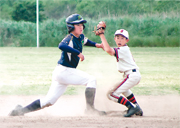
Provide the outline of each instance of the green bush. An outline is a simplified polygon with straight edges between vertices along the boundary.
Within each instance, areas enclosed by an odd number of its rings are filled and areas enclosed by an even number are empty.
[[[40,24],[40,46],[47,46],[54,47],[58,46],[59,42],[67,35],[67,30],[65,20],[65,18],[63,18],[59,20],[48,20]]]
[[[143,47],[145,46],[150,47],[178,47],[180,43],[180,37],[179,39],[180,31],[180,26],[179,24],[180,18],[178,17],[171,18],[167,17],[167,18],[155,16],[146,16],[140,17],[136,16],[132,17],[127,15],[126,17],[114,18],[102,18],[98,20],[94,20],[87,18],[83,18],[88,21],[85,25],[86,27],[84,31],[85,36],[91,40],[100,43],[101,41],[99,37],[94,35],[93,31],[94,27],[98,24],[98,22],[102,20],[106,22],[107,26],[105,34],[107,40],[111,46],[115,46],[114,38],[114,34],[116,30],[121,28],[125,29],[129,32],[130,38],[128,45],[134,47],[138,47],[136,46]],[[9,46],[32,47],[36,47],[36,25],[35,23],[20,21],[22,22],[8,21],[0,20],[0,46]],[[39,29],[40,35],[39,39],[40,47],[57,47],[60,41],[68,34],[65,21],[65,18],[62,18],[58,20],[47,20],[39,24]]]

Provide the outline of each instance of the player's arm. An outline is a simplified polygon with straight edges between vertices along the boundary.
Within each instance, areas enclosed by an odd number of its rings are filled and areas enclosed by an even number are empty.
[[[102,43],[104,47],[104,49],[108,54],[112,56],[116,54],[115,53],[114,49],[110,47],[104,35],[105,34],[101,34],[98,36],[100,36]]]
[[[102,48],[103,50],[103,44],[100,44],[92,41],[88,39],[87,39],[84,45],[87,46],[91,46],[99,48]]]
[[[75,54],[81,59],[82,62],[84,59],[84,55],[79,51],[67,45],[66,43],[62,42],[58,44],[60,45],[58,46],[60,50],[61,49],[63,51]]]
[[[63,51],[76,54],[79,55],[80,53],[81,52],[67,45],[66,43],[62,42],[58,44],[60,45],[58,46],[60,50],[61,49]]]

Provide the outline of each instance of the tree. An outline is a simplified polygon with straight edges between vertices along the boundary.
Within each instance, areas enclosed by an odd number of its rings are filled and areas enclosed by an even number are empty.
[[[44,10],[45,8],[45,13],[48,18],[53,19],[59,19],[63,17],[66,17],[72,14],[72,13],[76,13],[76,10],[75,10],[77,3],[78,5],[78,0],[57,0],[52,1],[46,0],[48,1],[43,1],[43,3],[45,7]]]
[[[13,6],[16,0],[0,0],[0,18],[3,19],[11,19],[11,15],[13,10]]]
[[[33,2],[29,1],[20,1],[22,2],[18,2],[15,6],[15,10],[12,13],[12,19],[18,21],[24,20],[25,21],[29,21],[35,23],[36,21],[36,3],[34,0]],[[39,20],[40,22],[44,20],[45,20],[45,15],[43,13],[44,9],[44,5],[43,7],[42,2],[39,2],[39,12],[40,10],[39,16]]]

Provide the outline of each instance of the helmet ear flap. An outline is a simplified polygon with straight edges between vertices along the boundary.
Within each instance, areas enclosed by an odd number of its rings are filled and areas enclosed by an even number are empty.
[[[67,24],[67,28],[69,33],[73,31],[74,30],[74,26],[70,24]]]
[[[73,31],[74,30],[74,26],[71,24],[67,24],[67,28],[69,33]],[[85,29],[85,25],[83,23],[83,29]]]

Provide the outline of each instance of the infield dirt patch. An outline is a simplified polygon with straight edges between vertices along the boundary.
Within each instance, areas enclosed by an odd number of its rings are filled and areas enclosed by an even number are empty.
[[[164,96],[135,96],[144,112],[144,116],[140,117],[139,116],[135,116],[128,118],[123,117],[124,110],[127,109],[123,106],[108,100],[106,97],[102,98],[97,96],[95,101],[95,105],[97,109],[106,111],[108,115],[104,116],[88,116],[84,115],[85,103],[85,99],[83,95],[77,95],[73,96],[63,96],[52,106],[36,112],[26,114],[25,116],[15,117],[11,117],[7,116],[10,111],[18,104],[20,104],[24,106],[39,98],[45,97],[43,96],[0,96],[0,128],[59,128],[57,127],[66,128],[180,128],[180,96],[176,95]]]

